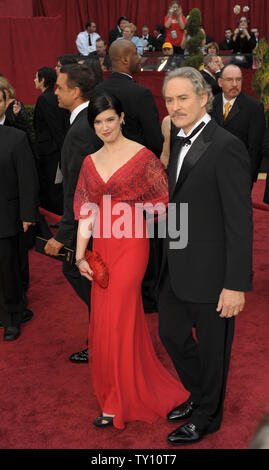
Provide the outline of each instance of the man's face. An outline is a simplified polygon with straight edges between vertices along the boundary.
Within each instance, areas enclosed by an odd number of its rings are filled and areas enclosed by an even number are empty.
[[[218,79],[219,85],[222,89],[224,94],[224,97],[228,100],[230,100],[237,97],[240,93],[242,88],[242,73],[239,67],[233,66],[228,66],[224,71],[222,77]]]
[[[232,31],[228,29],[228,30],[225,31],[225,36],[226,40],[230,40],[232,35]]]
[[[119,25],[120,28],[123,32],[124,27],[129,23],[128,21],[123,19],[123,21],[122,19]]]
[[[203,116],[206,110],[207,94],[199,96],[195,93],[191,80],[187,78],[176,77],[169,80],[167,83],[164,95],[167,110],[175,126],[183,129],[186,135],[194,126]]]
[[[167,56],[168,55],[173,55],[173,48],[166,48],[166,47],[162,49],[163,55]]]
[[[90,26],[88,26],[87,30],[88,34],[90,34],[96,32],[96,23],[92,22]]]
[[[149,33],[149,28],[147,27],[143,27],[142,30],[142,34],[143,36],[147,36]]]
[[[105,46],[104,41],[97,41],[96,44],[96,51],[97,55],[105,55],[106,53],[106,44]]]
[[[220,68],[220,64],[217,56],[213,56],[211,61],[208,65],[207,67],[211,73],[216,73]]]
[[[67,74],[63,73],[59,73],[58,77],[57,77],[55,94],[57,95],[58,99],[58,103],[60,108],[69,109],[67,110],[72,111],[73,108],[75,103],[75,89],[73,88],[69,88],[67,84]]]
[[[4,117],[6,108],[6,101],[4,100],[3,93],[4,92],[0,91],[0,121],[2,121]]]
[[[131,50],[129,58],[129,69],[131,74],[136,73],[141,71],[141,56],[138,54],[136,46],[132,43],[131,44]]]

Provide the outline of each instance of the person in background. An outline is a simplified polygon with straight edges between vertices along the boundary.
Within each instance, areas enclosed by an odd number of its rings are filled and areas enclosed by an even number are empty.
[[[93,55],[99,59],[100,65],[103,71],[106,71],[111,69],[111,63],[107,49],[106,40],[100,37],[96,41],[96,51],[91,54]]]
[[[112,29],[109,33],[109,46],[111,45],[113,41],[115,41],[118,37],[122,37],[122,35],[123,29],[126,24],[130,23],[130,20],[125,16],[121,16],[120,18],[119,16],[118,22],[116,28]]]
[[[180,55],[174,55],[174,52],[172,44],[168,42],[165,42],[162,47],[163,56],[164,56],[160,61],[160,63],[157,68],[157,71],[169,71],[174,69],[180,66],[184,58]]]
[[[232,51],[233,49],[233,41],[232,37],[233,35],[233,31],[230,27],[226,28],[224,32],[225,38],[219,45],[219,49],[225,51]]]
[[[154,39],[155,37],[154,46],[154,50],[158,52],[158,51],[162,51],[162,46],[165,41],[164,26],[160,24],[157,24],[154,28],[153,33]]]
[[[140,38],[140,39],[142,42],[145,53],[147,51],[152,51],[154,50],[155,38],[150,33],[149,28],[147,25],[143,25],[142,28],[142,34]]]
[[[219,59],[217,55],[212,54],[208,54],[204,56],[204,69],[200,71],[202,75],[207,82],[211,87],[214,96],[222,92],[222,90],[218,84],[217,80],[220,74],[220,68]]]
[[[95,51],[96,49],[96,41],[100,36],[96,31],[96,25],[95,21],[91,20],[90,20],[86,23],[85,28],[85,30],[79,33],[76,39],[76,45],[79,52],[82,56],[86,56]]]
[[[118,40],[120,39],[124,39],[132,41],[135,46],[136,46],[138,54],[143,55],[143,53],[144,51],[142,42],[139,37],[135,34],[136,32],[136,27],[133,23],[129,23],[125,25],[123,29],[123,38],[119,37]]]
[[[38,157],[38,169],[40,185],[40,197],[41,207],[55,214],[62,215],[63,211],[63,199],[62,176],[60,172],[60,160],[61,150],[67,129],[66,114],[58,106],[58,101],[54,92],[54,88],[57,77],[55,70],[46,66],[39,69],[36,74],[34,81],[36,89],[42,91],[36,103],[33,122],[35,134],[35,141]]]
[[[167,14],[164,20],[164,25],[166,29],[166,37],[165,42],[169,42],[173,45],[174,49],[174,53],[177,54],[183,53],[182,49],[181,44],[183,37],[183,33],[185,28],[186,20],[185,16],[183,14],[182,7],[178,1],[172,1],[169,6]]]
[[[79,56],[80,58],[79,54],[66,54],[57,57],[57,64],[55,67],[56,74],[58,75],[62,66],[70,64],[74,64],[78,62]]]

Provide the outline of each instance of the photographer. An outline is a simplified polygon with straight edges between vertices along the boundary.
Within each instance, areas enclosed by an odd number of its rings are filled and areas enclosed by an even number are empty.
[[[164,25],[166,29],[166,42],[170,42],[173,46],[175,55],[176,54],[184,53],[181,47],[181,43],[183,38],[183,33],[186,23],[186,19],[183,15],[182,8],[178,1],[174,1],[170,4],[167,15],[164,20]]]
[[[252,53],[253,50],[256,46],[256,41],[254,33],[248,31],[249,21],[246,17],[241,17],[238,22],[238,27],[235,29],[233,37],[233,53]]]

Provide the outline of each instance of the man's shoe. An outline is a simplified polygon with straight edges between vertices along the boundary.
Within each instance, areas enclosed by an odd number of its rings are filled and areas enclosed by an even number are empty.
[[[195,443],[199,441],[204,437],[205,433],[200,430],[199,430],[197,426],[191,423],[187,423],[187,424],[181,426],[174,431],[170,434],[168,435],[167,440],[168,443],[174,445],[179,445],[190,444]]]
[[[191,401],[187,401],[172,410],[171,412],[167,414],[167,420],[171,422],[178,422],[187,421],[191,416],[193,412],[199,405],[198,405]]]
[[[32,319],[34,315],[32,311],[28,309],[25,309],[22,314],[21,323],[26,323]]]
[[[7,341],[12,341],[17,339],[20,335],[20,326],[10,326],[4,328],[4,340]]]
[[[88,363],[88,349],[85,349],[81,351],[73,354],[69,357],[69,360],[74,363]]]

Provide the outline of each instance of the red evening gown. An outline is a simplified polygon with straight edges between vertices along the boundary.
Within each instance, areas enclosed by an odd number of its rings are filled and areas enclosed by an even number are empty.
[[[136,203],[168,203],[168,190],[166,174],[162,164],[149,149],[143,148],[115,172],[106,183],[97,171],[90,155],[84,159],[79,178],[74,200],[75,219],[84,218],[80,213],[81,207],[86,203],[96,203],[100,210],[100,238],[95,237],[96,225],[94,229],[93,249],[99,252],[109,271],[109,286],[105,290],[93,281],[91,297],[91,316],[89,332],[89,345],[92,349],[91,370],[94,389],[102,411],[115,416],[112,422],[116,428],[124,428],[126,422],[138,420],[151,423],[160,417],[165,417],[170,410],[188,398],[188,393],[178,379],[170,375],[157,357],[151,341],[143,308],[141,293],[141,285],[147,266],[149,251],[149,240],[146,236],[134,238],[134,212]],[[120,218],[126,209],[131,225],[132,235],[128,234],[121,238],[114,236],[114,228],[123,229]],[[111,211],[103,217],[105,208],[105,195],[111,195]],[[120,215],[115,214],[117,208],[116,204],[121,202],[128,203],[128,210],[122,206]],[[111,238],[107,232],[108,224],[113,228]],[[143,222],[145,230],[145,218],[142,217]]]

